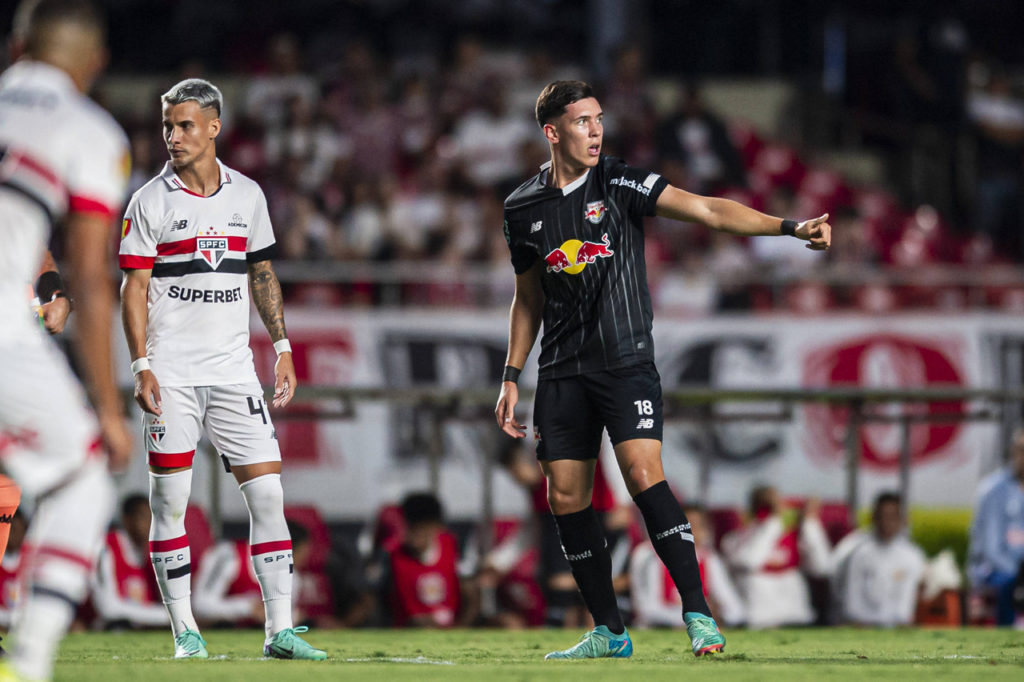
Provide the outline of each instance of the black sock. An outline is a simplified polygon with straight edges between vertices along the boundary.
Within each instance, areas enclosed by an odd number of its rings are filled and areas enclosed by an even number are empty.
[[[612,580],[611,560],[600,522],[592,506],[585,509],[574,513],[554,516],[559,533],[563,550],[570,565],[572,573],[585,603],[596,625],[605,625],[614,635],[624,632],[624,626],[616,601]]]
[[[656,552],[668,570],[682,598],[684,612],[695,612],[710,616],[711,612],[704,595],[694,543],[690,534],[690,527],[685,515],[666,482],[666,480],[654,485],[635,496],[634,500],[643,515],[646,527]]]

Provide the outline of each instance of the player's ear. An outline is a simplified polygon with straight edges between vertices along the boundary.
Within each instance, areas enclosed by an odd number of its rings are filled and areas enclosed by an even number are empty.
[[[218,136],[221,129],[221,120],[217,117],[211,120],[209,124],[210,140],[214,139]]]
[[[558,143],[558,132],[554,124],[548,123],[543,126],[543,131],[547,140],[551,143]]]

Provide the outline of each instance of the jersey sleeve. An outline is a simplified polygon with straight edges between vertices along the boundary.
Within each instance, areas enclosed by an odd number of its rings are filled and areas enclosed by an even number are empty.
[[[246,247],[246,262],[255,263],[272,259],[276,254],[276,244],[265,196],[261,189],[257,188],[257,197],[251,230]]]
[[[135,269],[140,270],[152,269],[157,252],[158,234],[159,226],[154,223],[142,199],[142,191],[134,195],[128,205],[121,227],[121,239],[119,249],[119,267],[123,270]]]
[[[510,214],[510,212],[506,207],[504,222],[504,234],[510,250],[511,261],[516,274],[523,274],[532,266],[539,256],[536,250],[523,243],[521,239],[521,231],[518,227],[517,223]]]
[[[615,159],[608,170],[608,178],[609,192],[615,196],[622,206],[626,207],[627,212],[635,216],[655,216],[657,200],[669,183],[659,174],[643,169],[630,166],[621,161]]]
[[[126,138],[122,130],[111,120],[108,125],[98,125],[92,135],[83,136],[89,147],[74,155],[74,161],[69,165],[66,179],[69,198],[68,213],[89,213],[112,219],[119,213],[123,205],[130,168],[130,158]],[[74,140],[72,144],[78,144],[81,140]]]

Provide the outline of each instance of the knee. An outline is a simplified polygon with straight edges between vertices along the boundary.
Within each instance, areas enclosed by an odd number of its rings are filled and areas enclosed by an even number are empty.
[[[548,500],[551,511],[557,515],[567,514],[576,512],[586,508],[590,503],[590,491],[571,488],[557,488],[549,478],[548,487]]]
[[[250,480],[240,486],[244,498],[250,513],[255,516],[283,513],[284,497],[279,475],[273,474],[268,474]]]
[[[191,472],[182,472],[177,474],[163,475],[151,474],[150,499],[150,507],[154,518],[177,518],[184,515],[187,507],[190,493],[190,484]]]
[[[624,473],[624,477],[626,485],[631,496],[635,496],[654,485],[664,480],[664,474],[659,464],[633,463]]]

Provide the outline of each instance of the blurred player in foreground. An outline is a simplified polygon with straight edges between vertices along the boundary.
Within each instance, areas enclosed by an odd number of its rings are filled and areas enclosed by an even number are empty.
[[[160,174],[132,195],[123,224],[119,263],[123,271],[122,315],[135,378],[135,398],[143,410],[150,471],[150,499],[153,517],[149,551],[172,626],[176,657],[209,657],[191,609],[190,587],[191,560],[184,522],[191,487],[193,454],[204,428],[236,480],[249,510],[251,559],[264,599],[266,628],[263,655],[277,658],[323,660],[327,655],[299,638],[292,617],[292,544],[284,516],[280,448],[254,367],[249,342],[250,293],[276,349],[274,407],[286,406],[294,394],[296,376],[285,328],[281,288],[271,265],[275,242],[264,193],[255,182],[220,163],[215,154],[223,101],[220,91],[206,80],[190,79],[178,83],[162,96],[162,124],[170,160]]]
[[[23,3],[16,13],[12,46],[18,60],[0,78],[0,282],[0,460],[6,473],[39,503],[25,544],[22,574],[25,590],[15,621],[10,659],[0,668],[0,679],[49,679],[56,648],[86,590],[89,574],[110,517],[115,496],[106,466],[123,467],[130,453],[130,439],[112,369],[110,335],[113,293],[106,252],[112,219],[120,209],[128,171],[127,138],[111,117],[83,95],[106,64],[105,31],[101,17],[90,3],[80,0],[43,0]],[[79,317],[76,327],[75,348],[92,412],[64,357],[42,333],[26,306],[25,285],[38,274],[51,227],[60,221],[65,226],[71,293],[76,297]]]
[[[651,303],[646,279],[642,217],[654,215],[704,224],[711,228],[742,235],[788,235],[809,241],[808,248],[824,251],[831,241],[827,215],[800,223],[769,216],[728,200],[698,196],[671,186],[659,175],[602,155],[603,112],[589,85],[579,81],[550,82],[537,99],[536,119],[549,143],[551,161],[505,200],[505,231],[516,276],[505,371],[495,413],[499,427],[512,437],[522,438],[526,427],[517,421],[514,410],[518,400],[517,380],[543,321],[539,376],[534,411],[539,457],[548,481],[548,498],[573,575],[596,625],[577,646],[548,654],[549,658],[629,657],[633,647],[616,604],[606,540],[591,504],[594,469],[603,427],[608,429],[627,488],[641,511],[656,552],[667,567],[683,600],[683,617],[695,656],[723,650],[725,642],[706,604],[688,521],[665,481],[661,463],[662,405],[660,378],[654,364]]]

